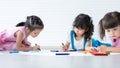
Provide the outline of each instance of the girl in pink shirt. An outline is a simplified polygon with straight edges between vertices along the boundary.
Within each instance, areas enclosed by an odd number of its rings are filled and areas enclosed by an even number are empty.
[[[105,35],[106,32],[109,37],[110,37],[112,46],[113,47],[101,46],[98,48],[99,50],[104,52],[105,51],[116,52],[120,52],[120,12],[114,11],[115,12],[110,12],[108,13],[101,19],[99,23],[100,29],[100,35],[101,39],[103,39]]]
[[[4,50],[2,51],[9,50],[35,50],[40,49],[40,46],[35,46],[31,47],[30,44],[31,46],[30,42],[27,41],[27,38],[29,35],[33,37],[37,37],[41,31],[44,27],[44,25],[40,18],[36,16],[28,16],[26,22],[22,22],[17,24],[15,28],[11,29],[7,29],[2,31],[1,33],[0,31],[0,50]]]

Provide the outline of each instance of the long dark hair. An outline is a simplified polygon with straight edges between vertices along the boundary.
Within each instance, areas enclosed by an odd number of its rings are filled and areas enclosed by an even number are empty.
[[[119,25],[120,25],[120,12],[114,11],[115,12],[110,12],[105,15],[99,22],[99,28],[100,38],[103,39],[105,35],[105,29],[113,28]]]
[[[79,14],[75,19],[73,23],[73,29],[75,27],[79,29],[79,28],[84,29],[85,29],[85,31],[84,36],[86,40],[90,40],[92,35],[93,35],[94,29],[93,23],[91,22],[93,22],[90,16],[86,14]],[[76,36],[76,35],[75,34],[75,36]]]
[[[34,16],[28,16],[26,22],[21,22],[16,25],[16,27],[23,26],[27,27],[31,30],[29,31],[32,31],[37,28],[39,29],[43,29],[44,27],[44,25],[42,21],[39,17],[32,15]]]

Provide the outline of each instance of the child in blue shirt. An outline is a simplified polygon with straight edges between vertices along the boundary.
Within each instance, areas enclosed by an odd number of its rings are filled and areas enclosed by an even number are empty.
[[[86,14],[79,14],[75,19],[73,23],[73,31],[71,31],[71,36],[69,36],[65,44],[63,45],[62,46],[62,50],[68,50],[70,47],[70,43],[72,45],[72,49],[74,50],[83,49],[84,51],[85,47],[87,47],[85,48],[90,47],[91,43],[91,36],[93,35],[94,27],[92,22],[93,22],[90,16]],[[72,37],[73,40],[71,40]],[[86,41],[85,43],[83,42]],[[73,42],[75,43],[72,43]]]

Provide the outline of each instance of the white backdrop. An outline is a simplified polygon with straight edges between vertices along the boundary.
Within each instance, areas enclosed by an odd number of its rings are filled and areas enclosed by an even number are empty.
[[[98,27],[97,29],[98,23],[98,22],[105,14],[106,13],[110,11],[120,11],[120,0],[0,0],[0,31],[2,31],[4,29],[13,27],[18,23],[26,20],[26,16],[35,15],[39,16],[42,20],[45,26],[44,30],[43,30],[37,38],[33,38],[29,37],[28,39],[34,44],[36,43],[42,46],[57,46],[61,45],[62,42],[66,42],[65,41],[67,37],[68,33],[72,26],[72,23],[74,19],[78,14],[83,13],[87,14],[91,16],[94,22],[95,27],[95,31],[93,37],[99,39],[98,32]]]

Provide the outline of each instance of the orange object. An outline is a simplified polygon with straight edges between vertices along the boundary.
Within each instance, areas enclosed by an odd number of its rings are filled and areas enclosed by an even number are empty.
[[[90,53],[96,56],[106,56],[109,55],[105,52],[96,52],[90,51]]]
[[[86,54],[91,51],[88,50],[82,51],[83,54]]]

